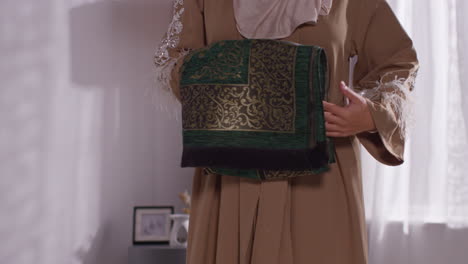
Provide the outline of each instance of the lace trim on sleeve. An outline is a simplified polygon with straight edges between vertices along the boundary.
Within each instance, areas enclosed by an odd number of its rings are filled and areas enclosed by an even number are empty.
[[[369,88],[358,91],[361,95],[371,100],[371,101],[379,103],[385,107],[385,108],[393,111],[398,126],[399,126],[401,139],[405,138],[410,127],[414,126],[414,121],[413,110],[414,104],[411,92],[414,88],[418,68],[416,69],[406,78],[399,78],[395,71],[385,74],[380,81],[372,82],[366,85]],[[395,74],[394,80],[384,81],[381,80],[388,80],[388,75]]]
[[[156,79],[159,83],[161,88],[167,91],[171,91],[170,87],[171,75],[172,70],[178,59],[184,56],[189,53],[189,49],[183,49],[177,52],[177,54],[174,58],[170,54],[170,49],[176,49],[180,41],[179,36],[183,29],[183,25],[181,21],[181,18],[184,11],[183,2],[185,0],[175,0],[173,8],[173,17],[164,38],[161,42],[155,53],[154,58],[154,62],[156,67],[155,71]]]

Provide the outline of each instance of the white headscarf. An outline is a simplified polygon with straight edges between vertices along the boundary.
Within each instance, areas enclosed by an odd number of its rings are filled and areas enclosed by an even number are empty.
[[[330,11],[333,0],[233,0],[233,4],[237,28],[242,35],[247,38],[257,38],[276,39],[288,37],[300,25],[305,23],[314,24],[316,23],[319,15],[327,15]]]

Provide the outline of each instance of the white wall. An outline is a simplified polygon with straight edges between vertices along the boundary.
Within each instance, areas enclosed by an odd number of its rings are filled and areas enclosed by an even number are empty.
[[[131,244],[132,208],[136,205],[174,205],[177,213],[183,207],[176,193],[191,189],[192,169],[179,168],[181,149],[180,121],[159,108],[144,92],[153,86],[152,57],[158,43],[170,20],[172,0],[91,1],[29,0],[5,0],[0,3],[0,142],[0,236],[2,240],[0,248],[0,263],[25,264],[105,263],[120,264],[126,263],[127,247]],[[177,114],[178,106],[166,104],[164,98],[157,102]]]

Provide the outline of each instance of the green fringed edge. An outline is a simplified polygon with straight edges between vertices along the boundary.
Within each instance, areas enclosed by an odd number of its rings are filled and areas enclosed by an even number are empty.
[[[246,178],[256,179],[260,180],[261,179],[259,175],[257,170],[238,170],[234,169],[218,168],[209,168],[213,173],[222,174],[224,175],[235,176]]]
[[[327,141],[328,141],[327,144],[329,148],[329,164],[337,162],[336,161],[336,154],[335,150],[334,141],[330,138],[328,138]]]
[[[224,175],[235,176],[259,180],[264,180],[260,175],[260,171],[256,170],[240,170],[221,168],[209,168],[212,173],[222,174]],[[317,174],[329,171],[329,166],[325,166],[315,169],[311,169],[310,171],[306,171],[306,172],[310,172],[312,174]],[[285,174],[291,173],[292,175],[292,171],[285,171]]]
[[[321,92],[320,93],[321,100],[327,100],[328,95],[329,83],[329,79],[328,62],[325,51],[321,48],[318,48],[320,53],[316,62],[318,64],[315,66],[321,69],[317,72],[319,73],[318,77],[313,80],[318,82],[313,85],[318,85],[315,87],[320,87]],[[329,148],[329,164],[336,162],[336,155],[334,142],[333,138],[326,136],[325,120],[324,113],[323,103],[321,101],[317,104],[318,110],[317,110],[321,120],[318,122],[320,127],[319,130],[323,131],[319,140],[326,140]]]

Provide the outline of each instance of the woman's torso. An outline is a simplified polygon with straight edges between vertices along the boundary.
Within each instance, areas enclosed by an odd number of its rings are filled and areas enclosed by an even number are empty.
[[[326,16],[320,16],[316,25],[303,25],[299,27],[289,37],[282,39],[306,45],[316,45],[325,49],[328,58],[329,78],[328,101],[342,106],[344,102],[344,98],[339,89],[339,82],[342,80],[348,83],[349,77],[349,57],[353,55],[352,46],[352,25],[351,8],[356,8],[357,2],[348,2],[348,0],[334,0],[330,13]],[[207,44],[222,40],[237,39],[243,38],[237,30],[235,20],[232,0],[204,0],[205,35]],[[334,138],[338,162],[340,162],[340,156],[346,156],[346,161],[351,167],[355,167],[358,162],[359,156],[357,139],[354,137]],[[340,163],[344,163],[343,158]]]

